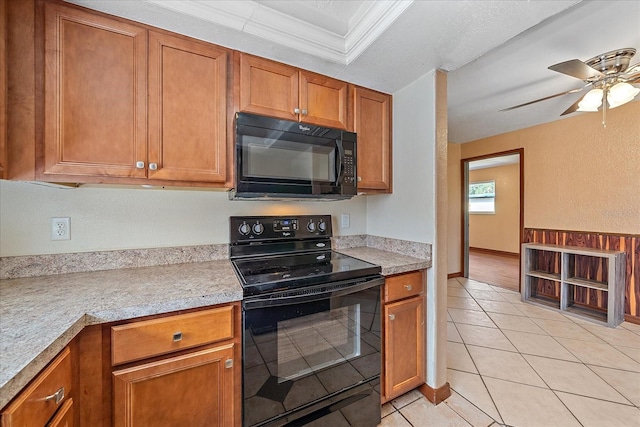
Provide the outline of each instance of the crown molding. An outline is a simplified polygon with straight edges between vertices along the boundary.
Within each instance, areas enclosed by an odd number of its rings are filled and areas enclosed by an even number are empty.
[[[369,8],[362,11],[362,14],[354,16],[349,24],[349,31],[345,38],[345,63],[348,64],[352,62],[370,46],[415,0],[402,0],[400,1],[377,1],[369,3]]]
[[[217,1],[193,0],[143,0],[155,5],[253,35],[287,47],[343,65],[348,65],[361,54],[412,4],[414,0],[368,2],[349,22],[349,30],[346,37],[265,6],[251,0]]]

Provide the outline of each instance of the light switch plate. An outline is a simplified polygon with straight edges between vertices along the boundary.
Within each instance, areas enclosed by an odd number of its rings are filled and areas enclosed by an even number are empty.
[[[341,216],[341,228],[349,228],[350,226],[350,214],[346,213],[342,213]]]

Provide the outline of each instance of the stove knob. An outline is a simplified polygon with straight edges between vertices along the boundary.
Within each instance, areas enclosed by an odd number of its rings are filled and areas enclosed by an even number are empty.
[[[325,232],[326,230],[326,223],[324,221],[320,221],[317,226],[318,230],[321,232]]]
[[[310,232],[314,232],[316,230],[316,226],[314,222],[312,221],[310,221],[307,226],[307,230]]]
[[[240,234],[244,235],[248,235],[250,233],[251,229],[251,228],[248,224],[244,223],[240,225],[238,231],[239,229]]]
[[[264,231],[264,227],[261,223],[257,222],[259,223],[254,224],[252,229],[255,234],[260,235]]]

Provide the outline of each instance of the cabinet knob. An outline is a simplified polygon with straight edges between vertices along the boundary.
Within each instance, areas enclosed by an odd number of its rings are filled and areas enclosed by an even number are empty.
[[[395,319],[395,315],[393,314],[389,314],[389,320],[393,320]]]
[[[44,398],[45,401],[54,400],[54,401],[56,405],[61,402],[64,398],[64,387],[62,387],[59,389],[54,393]]]
[[[308,113],[309,112],[305,109],[302,110],[302,115],[307,115]]]
[[[136,164],[136,168],[139,169],[144,169],[145,167],[145,162],[143,161],[137,161]]]
[[[358,182],[362,181],[362,180],[361,176],[358,176],[357,179]]]
[[[412,285],[408,284],[410,285],[404,285],[404,287],[405,287],[407,291],[411,291],[412,289]]]
[[[179,331],[173,334],[173,340],[174,342],[178,342],[182,340],[183,336],[181,332]]]
[[[149,169],[153,171],[157,170],[158,168],[157,164],[155,163],[150,163],[149,165]]]
[[[233,359],[227,359],[225,362],[225,368],[228,369],[233,367]]]
[[[299,114],[300,113],[300,109],[299,108],[295,108],[294,111],[295,114]]]

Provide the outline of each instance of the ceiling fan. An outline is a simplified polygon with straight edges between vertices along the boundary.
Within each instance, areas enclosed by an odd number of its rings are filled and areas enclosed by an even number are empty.
[[[562,116],[578,111],[598,111],[602,104],[604,116],[607,108],[614,108],[630,101],[638,94],[640,90],[632,85],[640,82],[640,63],[629,66],[630,60],[636,54],[636,49],[630,48],[623,48],[598,55],[583,62],[577,59],[573,59],[550,66],[549,69],[558,72],[580,79],[586,83],[583,87],[552,95],[501,110],[499,111],[507,111],[530,105],[539,102],[591,88],[586,94],[563,112]]]

